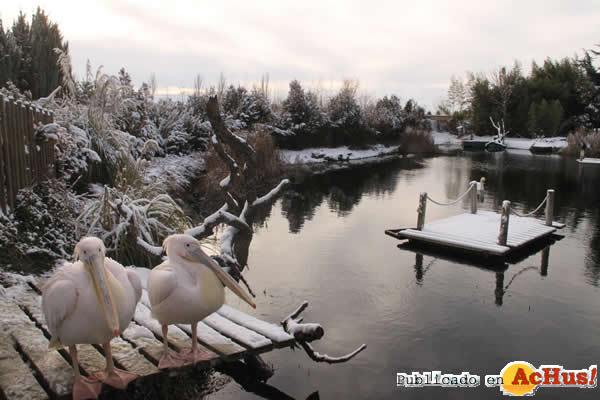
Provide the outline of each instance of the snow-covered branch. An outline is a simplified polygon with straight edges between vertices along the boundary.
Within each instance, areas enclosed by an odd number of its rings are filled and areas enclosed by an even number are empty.
[[[259,198],[255,199],[251,206],[256,206],[272,200],[275,196],[277,196],[282,189],[291,182],[287,179],[283,179],[278,185],[269,192],[263,196]]]
[[[314,350],[309,342],[320,339],[324,334],[324,329],[320,324],[312,323],[302,323],[303,318],[297,318],[308,306],[308,302],[304,301],[297,309],[280,322],[284,330],[293,336],[298,344],[302,347],[310,358],[317,362],[325,362],[330,364],[346,362],[350,360],[365,349],[368,346],[364,343],[352,352],[340,357],[333,357],[326,354],[322,354]]]

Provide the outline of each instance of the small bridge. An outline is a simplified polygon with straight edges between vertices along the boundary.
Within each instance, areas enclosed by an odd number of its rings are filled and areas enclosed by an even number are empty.
[[[73,382],[73,373],[69,353],[65,350],[48,350],[50,336],[41,307],[40,289],[43,282],[33,277],[27,277],[27,282],[4,289],[0,286],[0,382],[0,399],[29,399],[33,400],[70,398]],[[226,305],[198,324],[198,335],[199,347],[209,353],[209,357],[195,365],[209,367],[223,361],[231,361],[250,355],[256,355],[278,348],[291,346],[295,342],[294,337],[284,331],[282,327],[256,318],[232,307]],[[110,341],[116,366],[143,377],[164,372],[158,369],[158,363],[163,351],[161,326],[151,315],[149,299],[144,287],[142,298],[137,306],[133,320],[121,336]],[[103,370],[105,366],[105,359],[100,345],[78,345],[79,364],[84,374],[90,376],[92,371]],[[168,341],[170,347],[177,350],[190,345],[191,337],[190,325],[169,326]],[[146,280],[142,269],[137,269],[144,284]]]
[[[509,255],[514,251],[521,249],[551,235],[565,225],[553,221],[554,189],[549,189],[546,196],[536,209],[524,215],[511,208],[511,202],[506,199],[503,203],[501,214],[493,212],[477,210],[478,197],[483,192],[477,190],[478,182],[473,181],[465,192],[455,200],[445,203],[434,200],[425,192],[420,194],[418,211],[417,228],[413,229],[396,229],[386,230],[385,233],[395,238],[421,242],[483,256],[504,257]],[[426,224],[425,220],[427,200],[441,206],[449,206],[457,203],[470,195],[471,213],[466,213],[431,222]],[[532,217],[536,213],[541,210],[545,204],[545,222]]]

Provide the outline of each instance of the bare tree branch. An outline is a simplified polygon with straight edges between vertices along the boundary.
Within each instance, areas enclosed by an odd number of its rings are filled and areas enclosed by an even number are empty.
[[[366,348],[366,344],[362,344],[359,348],[346,355],[338,357],[332,357],[328,355],[319,353],[315,351],[309,342],[320,339],[324,334],[324,329],[320,324],[310,323],[301,323],[302,318],[296,318],[308,307],[308,302],[304,301],[297,309],[281,321],[284,330],[293,336],[298,344],[302,347],[310,358],[317,362],[326,362],[332,364],[345,362],[350,360]]]
[[[309,343],[300,342],[300,344],[308,355],[313,361],[320,362],[325,362],[331,364],[347,362],[353,358],[362,351],[367,348],[367,344],[363,344],[358,348],[352,352],[346,355],[338,357],[333,357],[326,354],[322,354],[315,351]]]

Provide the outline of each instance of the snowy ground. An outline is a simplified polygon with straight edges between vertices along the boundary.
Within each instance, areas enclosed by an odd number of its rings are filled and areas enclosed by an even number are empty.
[[[529,150],[531,146],[535,143],[537,147],[552,147],[555,149],[560,149],[566,147],[568,143],[565,137],[559,137],[535,139],[521,138],[512,138],[508,137],[504,139],[508,149]],[[466,139],[467,137],[460,139],[458,137],[447,132],[440,132],[434,131],[432,134],[435,144],[444,146],[457,145],[462,145],[462,139]],[[473,140],[490,141],[494,138],[491,136],[474,136]]]
[[[323,163],[328,161],[337,160],[341,161],[366,159],[370,158],[393,154],[397,152],[399,146],[393,146],[387,147],[379,144],[365,150],[351,150],[346,146],[334,148],[311,148],[300,150],[281,150],[280,153],[283,161],[290,164],[305,163]]]

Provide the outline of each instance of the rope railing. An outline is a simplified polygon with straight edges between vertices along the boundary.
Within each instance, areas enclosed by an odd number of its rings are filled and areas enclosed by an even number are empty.
[[[521,214],[512,208],[510,209],[511,213],[519,217],[529,217],[537,213],[544,205],[548,199],[548,195],[546,195],[546,196],[542,201],[537,208],[530,212],[526,214]]]
[[[442,206],[448,206],[453,205],[457,203],[461,200],[468,194],[469,194],[472,189],[473,191],[475,186],[474,184],[470,184],[469,188],[462,194],[456,199],[452,201],[444,203],[445,202],[439,202],[435,200],[432,198],[427,194],[427,199],[435,204]]]

